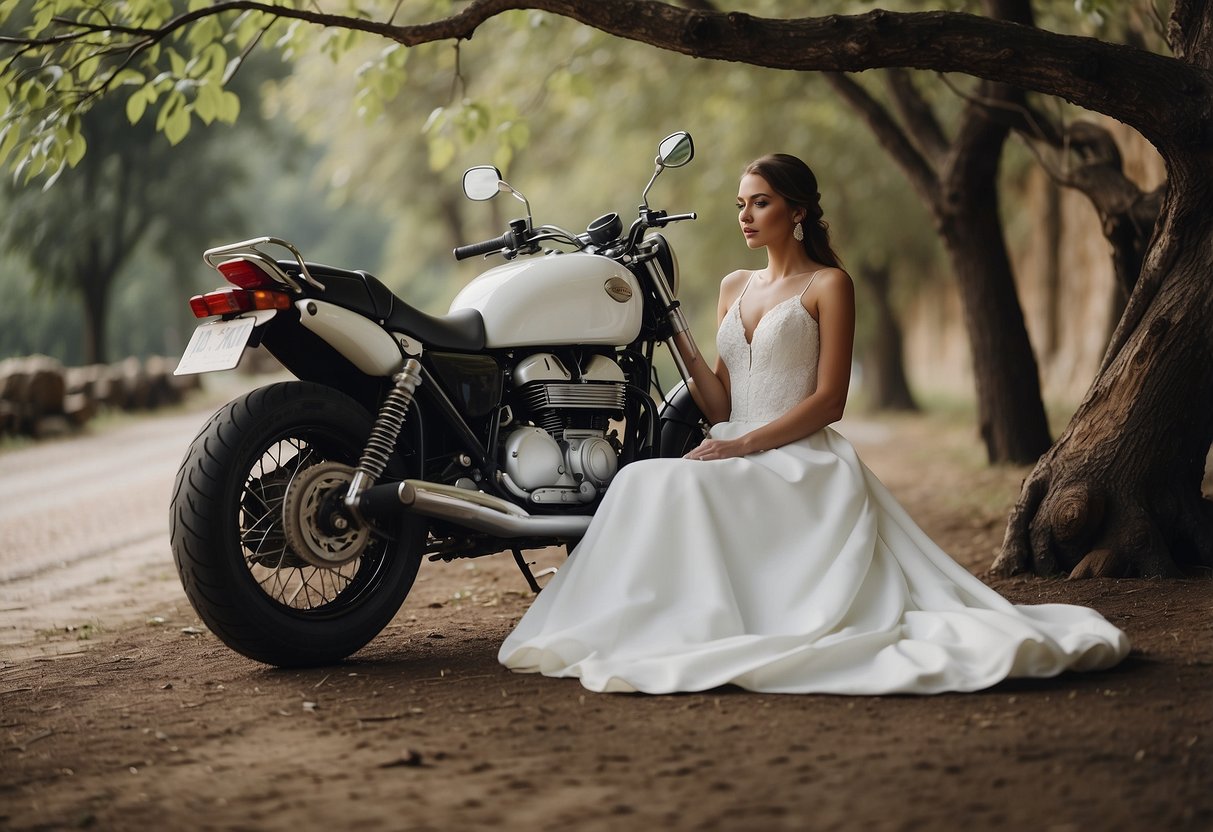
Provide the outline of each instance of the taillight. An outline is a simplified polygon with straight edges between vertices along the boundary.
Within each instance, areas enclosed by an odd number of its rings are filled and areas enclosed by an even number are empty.
[[[253,289],[238,289],[226,288],[205,294],[192,297],[189,302],[191,309],[197,318],[269,309],[288,309],[292,302],[289,296],[281,292]]]
[[[230,283],[246,289],[256,289],[273,288],[279,284],[256,264],[246,259],[235,259],[220,264],[217,268]]]

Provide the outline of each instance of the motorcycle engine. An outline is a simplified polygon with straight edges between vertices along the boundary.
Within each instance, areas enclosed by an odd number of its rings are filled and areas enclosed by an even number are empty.
[[[574,375],[554,353],[537,353],[522,360],[513,370],[515,401],[522,412],[515,414],[527,423],[510,430],[503,444],[503,481],[514,493],[535,503],[591,503],[618,471],[618,451],[606,436],[611,418],[622,418],[626,399],[626,376],[617,363],[605,355],[591,355]]]

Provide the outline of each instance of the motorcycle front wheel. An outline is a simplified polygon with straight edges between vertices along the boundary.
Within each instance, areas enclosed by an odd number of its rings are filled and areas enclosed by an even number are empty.
[[[283,506],[291,482],[318,464],[355,466],[372,427],[372,418],[356,401],[331,388],[307,382],[285,382],[264,387],[240,397],[218,411],[196,436],[179,470],[171,503],[170,532],[172,551],[187,597],[207,627],[232,649],[254,660],[286,668],[332,664],[357,651],[382,631],[401,606],[417,575],[426,532],[423,520],[404,511],[390,529],[374,529],[358,538],[356,556],[340,565],[316,566],[291,548],[284,527]]]
[[[680,382],[666,397],[659,418],[660,429],[657,455],[662,458],[680,458],[703,442],[707,435],[707,425],[685,382]]]

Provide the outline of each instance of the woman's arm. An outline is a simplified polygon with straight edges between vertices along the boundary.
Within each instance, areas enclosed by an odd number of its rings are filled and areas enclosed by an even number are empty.
[[[818,278],[815,297],[820,336],[820,354],[816,390],[778,419],[733,440],[707,440],[687,456],[692,458],[713,459],[741,456],[782,446],[811,435],[842,417],[849,387],[855,324],[854,285],[847,273],[831,268]]]
[[[675,343],[691,376],[688,388],[694,400],[707,420],[713,424],[728,420],[731,412],[731,394],[728,373],[723,361],[718,357],[713,368],[708,366],[701,352],[693,348],[690,340],[683,333],[675,337]],[[737,271],[728,275],[722,280],[718,304],[718,327],[748,276],[745,271]]]

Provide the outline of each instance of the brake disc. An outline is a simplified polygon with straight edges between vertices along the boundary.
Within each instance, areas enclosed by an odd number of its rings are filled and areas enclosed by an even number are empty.
[[[350,562],[361,556],[371,539],[370,529],[356,524],[340,509],[341,501],[354,477],[354,469],[348,465],[325,461],[299,471],[288,486],[283,504],[283,525],[287,544],[294,553],[311,565],[326,568],[334,568]]]

